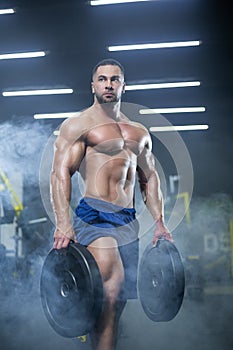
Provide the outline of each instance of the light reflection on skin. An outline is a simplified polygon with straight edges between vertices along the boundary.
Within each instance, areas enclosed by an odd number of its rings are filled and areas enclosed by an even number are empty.
[[[155,135],[170,155],[177,169],[177,173],[180,177],[177,194],[185,192],[189,192],[189,201],[191,200],[193,188],[193,172],[191,158],[184,142],[178,132],[173,132],[171,133],[156,133]],[[41,159],[40,172],[40,188],[42,200],[45,208],[52,222],[55,223],[54,215],[51,206],[49,194],[49,180],[48,176],[51,166],[55,136],[51,135],[45,148]],[[185,215],[185,209],[182,202],[177,199],[174,204],[172,209],[166,220],[170,232],[176,229],[176,228],[183,219]],[[124,114],[129,115],[132,121],[135,112],[146,107],[130,103],[121,102],[121,106]],[[156,163],[161,181],[163,186],[162,190],[165,200],[167,191],[166,182],[166,176],[159,160],[159,154],[157,154]],[[141,203],[142,199],[141,196],[136,194],[136,207],[140,208],[137,216],[139,219],[147,216],[147,208]],[[78,192],[82,195],[85,193],[85,185],[80,175],[73,179],[73,180],[79,188]],[[140,234],[143,235],[152,228],[153,222],[148,219],[142,224],[143,229]],[[156,117],[156,122],[160,125],[172,125],[163,115],[158,114]],[[82,173],[82,165],[80,168],[80,173]],[[71,214],[74,210],[70,207]],[[77,205],[76,200],[74,205]]]

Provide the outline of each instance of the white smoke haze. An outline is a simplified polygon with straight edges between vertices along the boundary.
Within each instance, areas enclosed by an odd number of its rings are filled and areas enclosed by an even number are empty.
[[[23,122],[15,124],[11,122],[7,122],[0,125],[0,166],[2,170],[9,174],[9,179],[11,174],[20,172],[23,173],[24,178],[29,184],[33,184],[33,182],[37,181],[40,160],[40,156],[43,150],[48,138],[51,133],[51,126],[46,126],[38,122],[28,123]]]

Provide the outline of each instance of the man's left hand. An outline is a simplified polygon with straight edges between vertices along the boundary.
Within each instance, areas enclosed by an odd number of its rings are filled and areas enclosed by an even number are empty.
[[[168,229],[163,222],[164,221],[158,221],[156,222],[156,226],[153,239],[153,245],[156,246],[158,240],[162,238],[169,240],[170,242],[174,243],[174,241],[171,234]]]

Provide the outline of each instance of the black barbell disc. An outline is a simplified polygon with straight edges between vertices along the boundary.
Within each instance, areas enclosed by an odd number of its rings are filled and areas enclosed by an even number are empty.
[[[138,285],[139,297],[142,306],[148,318],[155,322],[163,322],[172,320],[177,314],[182,304],[184,293],[185,284],[184,267],[179,253],[175,245],[167,240],[163,239],[159,239],[155,247],[152,243],[147,246],[142,256],[139,267]]]
[[[83,246],[77,243],[70,243],[67,248],[58,250],[52,249],[47,256],[42,268],[40,283],[40,291],[42,304],[44,312],[48,321],[54,330],[62,336],[70,338],[88,334],[92,329],[99,317],[102,309],[103,299],[103,288],[101,276],[96,262],[91,253]]]

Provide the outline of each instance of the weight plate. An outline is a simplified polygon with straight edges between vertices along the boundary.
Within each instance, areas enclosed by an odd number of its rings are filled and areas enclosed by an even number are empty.
[[[154,247],[152,243],[147,246],[143,254],[139,267],[138,288],[140,301],[147,316],[153,321],[157,322],[168,321],[174,318],[177,314],[182,304],[184,293],[185,284],[184,269],[182,261],[178,251],[174,244],[164,239],[160,239]]]
[[[41,299],[43,308],[48,321],[55,331],[62,336],[71,338],[83,335],[89,333],[98,319],[102,309],[103,297],[103,289],[101,276],[96,262],[94,258],[88,250],[83,246],[77,243],[70,243],[67,248],[58,250],[52,249],[46,257],[42,270],[40,284]]]

